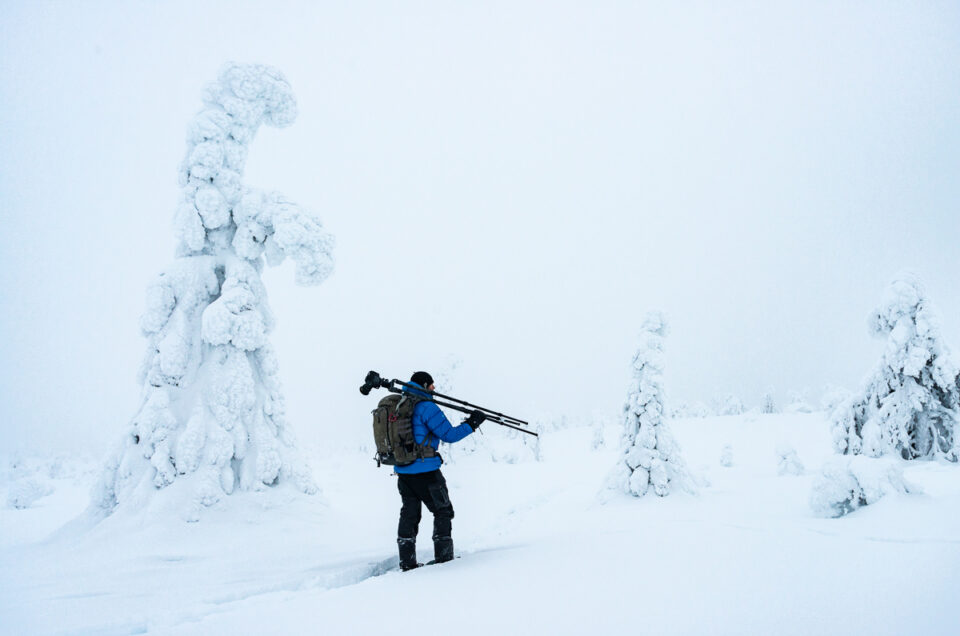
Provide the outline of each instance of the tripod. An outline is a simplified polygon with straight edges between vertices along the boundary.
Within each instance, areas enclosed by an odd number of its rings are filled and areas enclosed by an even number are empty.
[[[383,378],[376,371],[370,371],[365,378],[364,384],[360,388],[360,392],[364,395],[368,395],[373,388],[384,388],[393,393],[399,394],[408,393],[420,393],[436,398],[441,398],[448,401],[432,400],[438,405],[469,414],[474,410],[482,411],[488,421],[538,437],[538,433],[522,427],[529,426],[528,422],[504,414],[496,411],[475,405],[463,400],[432,391],[412,383],[405,382],[395,379],[388,380]]]

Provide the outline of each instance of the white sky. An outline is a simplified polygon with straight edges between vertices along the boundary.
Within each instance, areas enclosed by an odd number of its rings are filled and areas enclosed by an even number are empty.
[[[828,383],[854,388],[875,362],[881,345],[866,334],[866,318],[892,274],[907,266],[919,273],[942,314],[946,341],[960,349],[960,298],[956,295],[960,141],[960,6],[955,3],[759,2],[719,8],[716,3],[435,3],[21,2],[0,4],[0,350],[0,448],[82,445],[97,453],[122,434],[138,403],[137,370],[146,344],[137,331],[146,285],[174,256],[171,226],[187,122],[200,107],[200,90],[226,59],[271,64],[285,72],[299,100],[301,116],[290,129],[263,129],[252,147],[246,175],[249,185],[279,190],[318,215],[338,239],[336,273],[322,287],[297,288],[289,265],[266,273],[290,418],[301,438],[346,443],[367,438],[372,401],[355,390],[368,368],[404,378],[419,368],[438,374],[450,355],[462,358],[455,394],[527,419],[617,411],[624,397],[627,369],[644,311],[661,308],[671,318],[666,391],[673,400],[704,401],[728,390],[755,404],[768,387],[783,401],[788,390],[807,390],[815,403]]]

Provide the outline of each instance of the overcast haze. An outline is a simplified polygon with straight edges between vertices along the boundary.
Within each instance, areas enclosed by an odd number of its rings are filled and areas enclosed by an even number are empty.
[[[660,308],[670,318],[666,376],[668,399],[694,402],[730,390],[754,405],[768,388],[783,402],[788,391],[806,389],[815,403],[828,383],[853,389],[876,361],[882,344],[869,338],[865,320],[894,273],[906,267],[919,273],[941,314],[947,344],[960,348],[960,301],[956,295],[960,137],[960,5],[947,3],[745,3],[721,9],[712,3],[665,6],[661,3],[449,3],[5,2],[0,9],[0,294],[2,448],[80,445],[98,454],[122,434],[139,401],[137,372],[146,343],[137,330],[146,285],[173,259],[172,219],[187,122],[200,107],[201,89],[227,60],[271,64],[285,73],[299,101],[300,117],[289,129],[263,129],[252,146],[244,180],[252,186],[280,191],[319,217],[337,239],[335,274],[320,287],[296,288],[291,265],[266,270],[265,280],[278,325],[274,334],[291,422],[303,440],[366,441],[373,400],[356,391],[368,369],[403,377],[420,368],[438,374],[451,355],[461,359],[454,393],[526,419],[616,412],[625,397],[627,370],[644,312]]]

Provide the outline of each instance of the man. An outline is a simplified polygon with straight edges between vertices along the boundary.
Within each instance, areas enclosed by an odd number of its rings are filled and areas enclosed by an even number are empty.
[[[474,432],[485,419],[484,413],[474,410],[463,423],[454,427],[434,402],[430,393],[406,385],[404,393],[421,399],[414,408],[412,422],[415,443],[426,451],[422,457],[407,465],[395,467],[402,504],[398,529],[398,543],[401,569],[405,571],[418,567],[416,555],[416,538],[422,511],[421,504],[425,504],[434,517],[434,562],[439,563],[454,559],[454,549],[451,534],[451,522],[454,515],[445,480],[440,470],[442,459],[436,451],[440,441],[455,443]],[[419,371],[412,375],[410,383],[431,392],[435,389],[432,377],[427,372]]]

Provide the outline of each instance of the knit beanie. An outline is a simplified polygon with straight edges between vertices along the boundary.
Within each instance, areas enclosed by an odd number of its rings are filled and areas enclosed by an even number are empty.
[[[410,382],[424,388],[428,387],[434,383],[433,379],[429,373],[423,371],[419,371],[414,373],[411,377]]]

